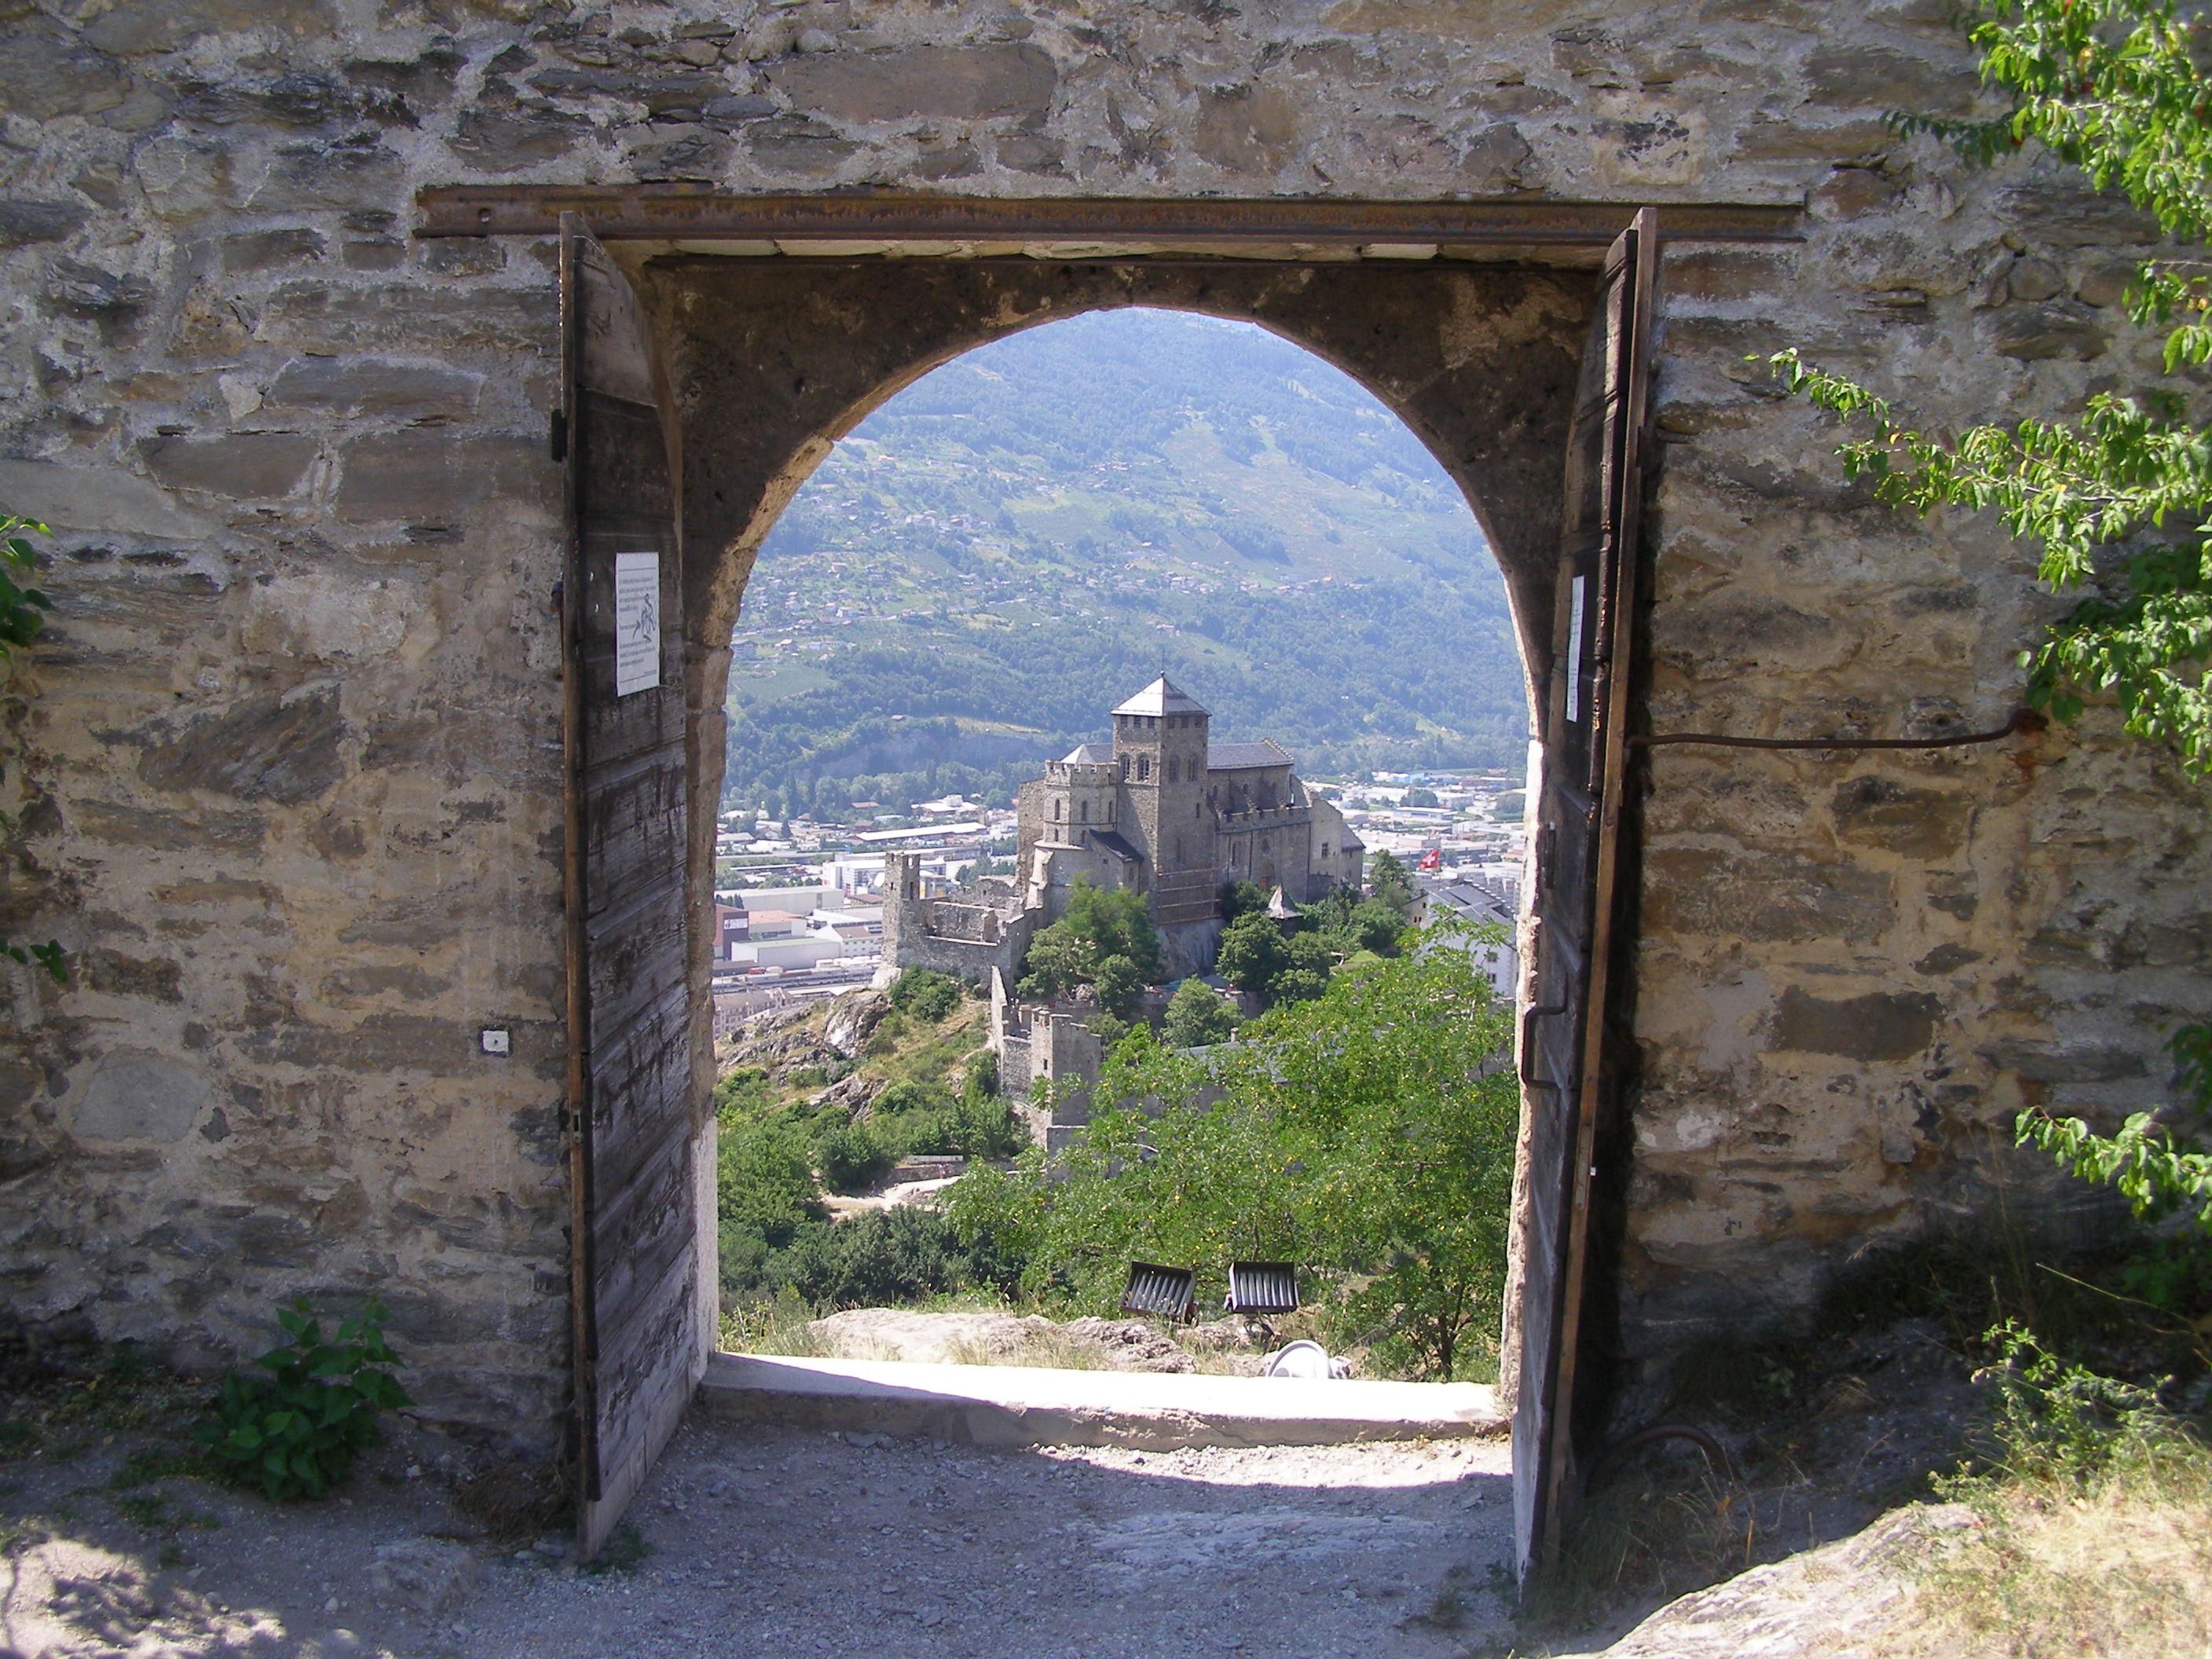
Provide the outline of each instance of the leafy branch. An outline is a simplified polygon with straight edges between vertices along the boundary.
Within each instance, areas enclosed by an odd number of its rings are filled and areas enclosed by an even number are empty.
[[[29,645],[41,630],[52,601],[41,589],[27,584],[36,570],[36,556],[27,535],[46,533],[46,526],[17,515],[0,512],[0,671],[12,666],[16,651]],[[56,983],[66,982],[65,956],[58,942],[23,945],[0,934],[0,955],[20,964],[38,963]]]

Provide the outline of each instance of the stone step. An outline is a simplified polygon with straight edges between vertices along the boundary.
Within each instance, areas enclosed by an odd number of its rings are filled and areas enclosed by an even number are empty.
[[[1508,1422],[1487,1386],[1368,1381],[1316,1381],[720,1354],[712,1357],[699,1393],[699,1405],[718,1418],[984,1445],[1120,1446],[1152,1451],[1207,1446],[1331,1445],[1364,1441],[1489,1437],[1507,1432]]]

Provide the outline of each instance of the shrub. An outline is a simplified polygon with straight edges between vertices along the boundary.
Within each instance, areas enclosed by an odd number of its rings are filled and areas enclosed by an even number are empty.
[[[213,1418],[196,1431],[212,1462],[232,1478],[276,1499],[320,1497],[346,1474],[361,1449],[380,1440],[375,1413],[411,1403],[389,1370],[398,1359],[381,1335],[386,1312],[373,1300],[341,1324],[327,1341],[303,1297],[277,1316],[287,1339],[254,1361],[267,1376],[230,1373],[221,1382]]]
[[[1206,1047],[1228,1039],[1240,1021],[1235,1010],[1201,980],[1186,979],[1170,1000],[1164,1023],[1163,1039],[1170,1048]]]
[[[767,1266],[766,1281],[778,1294],[787,1290],[817,1309],[902,1304],[970,1287],[1005,1291],[1019,1279],[1019,1263],[1006,1260],[988,1232],[964,1244],[945,1218],[929,1210],[902,1206],[866,1213],[836,1224],[810,1224]]]
[[[925,969],[908,967],[895,981],[886,994],[893,1008],[930,1024],[940,1022],[955,1011],[962,999],[963,985],[957,978]]]
[[[899,1155],[873,1123],[861,1122],[843,1125],[823,1136],[817,1145],[823,1181],[832,1193],[849,1194],[865,1190],[885,1174]]]

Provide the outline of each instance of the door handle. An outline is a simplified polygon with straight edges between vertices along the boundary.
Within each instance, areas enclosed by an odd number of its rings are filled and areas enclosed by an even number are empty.
[[[1521,1016],[1518,1065],[1519,1079],[1525,1088],[1547,1091],[1556,1097],[1561,1093],[1561,1085],[1550,1080],[1532,1076],[1528,1068],[1534,1054],[1532,1028],[1534,1021],[1540,1018],[1555,1017],[1567,1012],[1567,1004],[1560,1003],[1556,1005],[1532,1006],[1522,1010]]]

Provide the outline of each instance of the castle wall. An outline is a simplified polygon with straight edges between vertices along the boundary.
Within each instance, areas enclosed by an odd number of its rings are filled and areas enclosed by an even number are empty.
[[[1669,246],[1660,272],[1648,724],[1769,736],[1996,725],[2020,694],[2014,654],[2057,606],[1995,527],[1954,515],[1935,534],[1843,478],[1825,422],[1777,397],[1758,356],[1789,343],[1869,380],[1922,425],[2056,410],[2154,365],[2118,299],[2151,228],[2029,150],[1980,172],[1883,116],[1989,109],[1944,8],[1891,0],[1466,9],[1399,0],[1286,9],[685,3],[612,15],[529,5],[136,3],[10,12],[0,64],[9,158],[0,214],[0,505],[46,520],[54,622],[5,704],[9,930],[69,947],[70,983],[11,977],[0,1071],[0,1274],[10,1316],[42,1334],[138,1337],[167,1357],[212,1365],[262,1346],[281,1297],[381,1296],[423,1416],[549,1452],[559,1441],[568,1350],[558,675],[559,473],[546,448],[559,346],[547,239],[413,239],[416,191],[448,182],[697,180],[755,192],[907,188],[993,195],[1805,202],[1802,244]],[[1632,1017],[1638,1046],[1619,1344],[1635,1355],[1789,1316],[1865,1249],[1992,1211],[2054,1212],[2066,1191],[2005,1130],[2024,1104],[2112,1118],[2164,1097],[2166,1030],[2212,1004],[2212,863],[2200,790],[2103,709],[2009,748],[1911,757],[1656,750],[1647,758]],[[1531,664],[1547,668],[1561,395],[1588,311],[1587,271],[1394,260],[1392,270],[829,264],[791,271],[625,246],[669,341],[685,410],[697,872],[710,869],[727,635],[754,550],[807,470],[873,401],[957,347],[1084,307],[1143,301],[1262,319],[1360,374],[1462,480],[1504,568]]]

